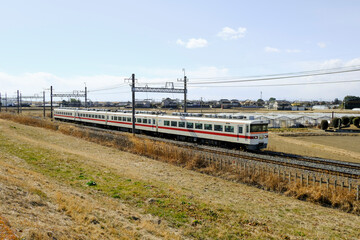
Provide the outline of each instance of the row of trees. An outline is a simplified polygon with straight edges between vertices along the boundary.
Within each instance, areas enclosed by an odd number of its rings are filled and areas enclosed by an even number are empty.
[[[326,120],[322,120],[321,125],[321,129],[324,130],[328,129],[330,127],[339,129],[344,127],[348,127],[352,124],[358,128],[360,128],[360,118],[358,117],[352,117],[344,116],[341,118],[333,118],[329,125],[328,121]]]

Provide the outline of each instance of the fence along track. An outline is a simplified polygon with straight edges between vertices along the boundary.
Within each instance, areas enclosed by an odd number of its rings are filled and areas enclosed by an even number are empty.
[[[320,185],[325,184],[328,186],[347,188],[351,191],[356,189],[356,195],[359,200],[359,187],[360,171],[356,168],[349,167],[346,162],[336,165],[336,161],[324,159],[316,159],[299,156],[299,157],[290,158],[289,156],[284,157],[274,156],[270,156],[263,154],[254,153],[232,150],[185,142],[181,142],[173,140],[141,135],[137,135],[137,137],[162,142],[170,143],[178,147],[186,149],[189,155],[196,154],[210,165],[214,165],[221,169],[229,167],[237,171],[262,171],[262,173],[274,173],[290,182],[300,180],[302,184],[305,178],[307,184],[316,184]],[[90,129],[96,132],[116,133],[118,135],[123,135],[123,132],[95,127],[80,125],[76,125],[81,128],[86,129]],[[337,169],[330,169],[332,168],[339,168]]]

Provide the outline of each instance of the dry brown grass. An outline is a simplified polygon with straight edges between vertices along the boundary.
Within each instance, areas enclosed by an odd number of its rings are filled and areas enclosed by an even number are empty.
[[[349,192],[339,187],[327,189],[317,186],[303,186],[289,182],[280,177],[276,174],[268,173],[265,174],[259,170],[253,169],[249,169],[241,172],[235,171],[233,167],[221,167],[217,165],[210,164],[199,156],[186,149],[167,143],[137,137],[130,134],[124,133],[111,134],[98,131],[94,131],[71,125],[48,121],[41,119],[36,119],[25,116],[9,114],[1,114],[0,118],[14,121],[19,123],[48,129],[58,131],[64,134],[80,138],[106,146],[115,148],[151,158],[208,174],[234,180],[261,188],[267,190],[281,193],[302,200],[317,203],[321,205],[340,209],[350,213],[360,214],[360,203],[356,200],[354,192]]]

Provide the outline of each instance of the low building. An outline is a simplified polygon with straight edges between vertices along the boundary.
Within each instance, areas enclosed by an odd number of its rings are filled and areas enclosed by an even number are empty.
[[[162,108],[178,108],[179,104],[179,102],[177,100],[169,98],[166,98],[162,100],[161,105]]]
[[[289,101],[283,100],[277,100],[273,102],[270,102],[269,105],[269,109],[282,110],[291,110],[292,108],[291,103]]]

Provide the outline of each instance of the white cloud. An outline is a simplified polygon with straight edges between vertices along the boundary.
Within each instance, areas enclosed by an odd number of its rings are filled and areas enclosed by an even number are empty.
[[[289,53],[299,53],[302,51],[298,49],[286,49],[286,52]]]
[[[320,69],[328,69],[335,68],[344,67],[346,63],[345,63],[340,59],[329,59],[331,60],[327,60],[321,63],[320,64]]]
[[[267,46],[267,47],[264,48],[264,51],[270,53],[286,52],[287,53],[299,53],[302,51],[298,49],[281,49]]]
[[[322,42],[320,42],[316,44],[319,46],[317,47],[324,48],[326,47],[326,43]]]
[[[192,38],[185,42],[180,39],[177,40],[176,43],[177,44],[185,47],[191,49],[195,48],[199,48],[206,47],[208,45],[208,41],[204,39],[200,38],[196,39],[194,38]]]
[[[176,42],[176,44],[184,46],[185,45],[187,44],[180,39],[179,38]]]
[[[268,46],[264,48],[265,52],[280,52],[280,49],[271,47],[269,47]]]
[[[216,35],[218,36],[225,40],[232,40],[242,38],[244,37],[247,30],[246,28],[240,27],[236,30],[229,27],[224,27],[221,32],[220,32]]]

